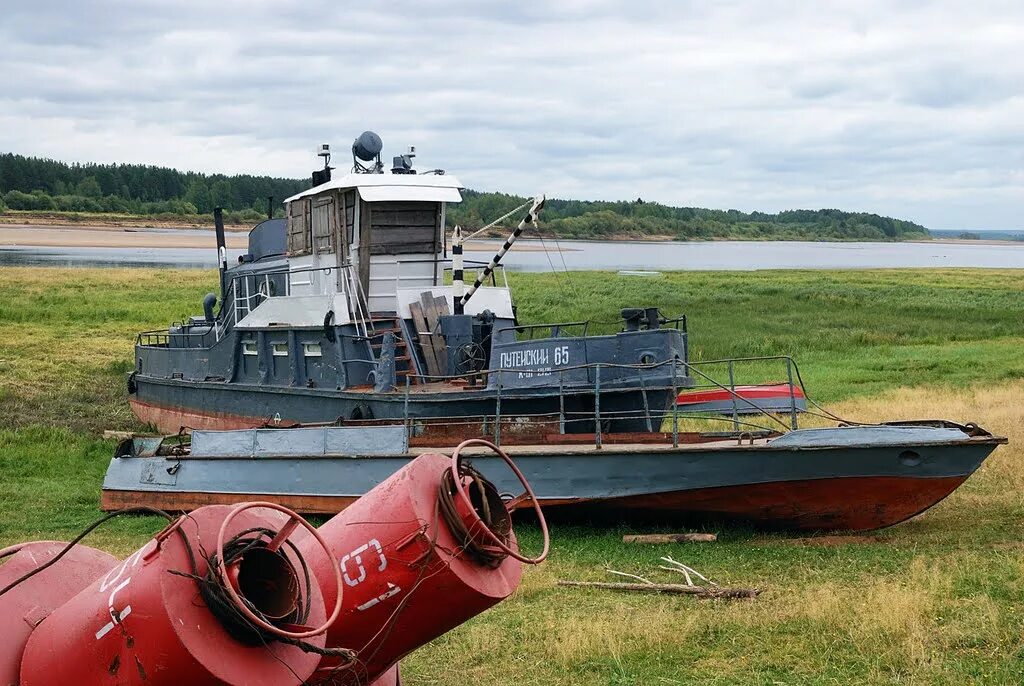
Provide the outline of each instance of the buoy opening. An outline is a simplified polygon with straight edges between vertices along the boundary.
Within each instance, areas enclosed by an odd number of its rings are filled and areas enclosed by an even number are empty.
[[[503,539],[507,540],[512,529],[511,516],[500,494],[491,482],[483,478],[473,479],[467,485],[467,489],[473,508],[477,515],[491,531]]]
[[[294,614],[297,608],[300,594],[297,577],[293,565],[282,553],[265,548],[256,547],[246,551],[237,564],[238,568],[237,588],[242,597],[258,612],[271,622],[285,620]]]

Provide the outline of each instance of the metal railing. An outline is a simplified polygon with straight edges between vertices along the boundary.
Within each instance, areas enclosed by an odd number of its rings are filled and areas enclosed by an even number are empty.
[[[643,420],[649,433],[655,430],[654,423],[669,413],[669,408],[653,411],[648,397],[651,392],[671,390],[672,446],[679,447],[679,419],[698,419],[730,422],[735,433],[748,428],[771,432],[794,430],[798,428],[796,394],[795,389],[799,387],[803,397],[810,401],[796,362],[788,355],[755,357],[688,362],[677,359],[648,364],[591,363],[544,370],[545,374],[558,374],[559,424],[562,433],[571,422],[594,422],[595,447],[601,448],[605,422],[627,419]],[[790,402],[788,424],[757,402],[746,397],[736,390],[734,364],[741,362],[766,362],[783,361],[789,378]],[[414,378],[424,381],[447,381],[476,379],[496,374],[494,386],[482,385],[479,390],[493,389],[495,393],[493,441],[500,445],[501,438],[502,400],[525,397],[537,399],[537,395],[515,394],[530,388],[517,387],[507,389],[502,382],[502,374],[530,372],[520,368],[499,368],[458,375],[441,375],[406,374],[403,407],[403,423],[410,429],[409,407],[411,387]],[[733,411],[731,416],[717,416],[704,412],[680,412],[678,395],[684,389],[689,390],[704,388],[715,388],[726,392],[732,401]],[[601,395],[626,393],[640,391],[643,409],[633,410],[601,410]],[[617,382],[602,389],[601,369],[637,370],[638,386],[625,386]],[[566,396],[594,395],[594,411],[566,411],[565,406]],[[661,368],[671,364],[671,385],[648,385],[644,383],[644,372]],[[730,378],[728,383],[720,382],[699,368],[721,364],[729,364]],[[565,384],[564,373],[578,370],[593,370],[594,382],[577,382]],[[739,408],[749,408],[752,414],[762,416],[770,422],[767,426],[740,418]],[[681,385],[681,379],[698,377],[706,382],[703,386]],[[452,398],[450,402],[464,402],[466,398]],[[774,384],[745,384],[749,386],[770,386]],[[446,402],[444,398],[431,399]],[[525,416],[518,412],[515,417]]]
[[[535,340],[536,333],[547,328],[548,334],[544,338],[556,338],[568,335],[575,336],[587,336],[590,324],[590,320],[582,321],[563,322],[550,324],[516,325],[512,325],[499,328],[493,333],[497,334],[506,331],[513,330],[517,335],[517,341],[522,340]],[[573,328],[577,329],[578,333],[567,334],[563,333],[563,329],[570,329]],[[519,338],[519,334],[528,334],[525,339]]]

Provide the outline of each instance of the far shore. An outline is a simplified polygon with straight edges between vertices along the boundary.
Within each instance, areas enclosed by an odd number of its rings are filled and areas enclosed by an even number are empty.
[[[212,237],[199,231],[213,231],[213,226],[203,223],[188,224],[180,221],[139,218],[110,220],[86,219],[73,221],[59,215],[35,216],[0,214],[0,247],[88,247],[111,248],[205,248],[213,246]],[[565,245],[575,242],[624,242],[643,243],[684,242],[673,236],[646,235],[642,236],[609,236],[598,238],[556,238],[562,250],[576,250]],[[948,237],[937,237],[928,239],[915,239],[899,242],[914,243],[992,246],[1008,245],[1021,246],[1021,241],[994,239],[967,239]],[[251,225],[225,225],[227,248],[242,249],[247,248],[247,235]],[[485,236],[466,243],[466,249],[480,251],[496,249],[501,245],[505,233],[491,231]],[[526,234],[517,249],[526,251],[543,250],[545,246],[534,244],[535,238]],[[742,242],[756,240],[741,238],[714,238],[710,239],[694,239],[690,242],[722,241]],[[815,242],[855,242],[805,239],[794,239]],[[542,235],[541,241],[555,241],[554,236]],[[788,239],[760,239],[782,241]]]
[[[94,225],[56,225],[0,224],[0,247],[147,248],[215,248],[214,239],[209,235],[197,232],[192,235],[184,231],[169,233],[166,229],[182,229],[186,227],[133,227]],[[233,249],[246,249],[248,245],[247,233],[250,226],[243,230],[237,229],[226,234],[226,246]],[[502,245],[500,240],[485,239],[466,242],[466,250],[496,250]],[[545,249],[540,245],[527,243],[517,245],[517,251],[537,251]],[[563,246],[562,250],[576,250]],[[192,230],[200,227],[187,227]]]

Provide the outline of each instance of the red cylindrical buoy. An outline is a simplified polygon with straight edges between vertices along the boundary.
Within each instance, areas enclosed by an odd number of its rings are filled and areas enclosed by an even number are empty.
[[[79,545],[72,548],[52,565],[8,590],[0,598],[0,684],[9,685],[17,684],[24,647],[31,633],[47,616],[120,562],[113,555],[85,546]],[[51,561],[66,547],[66,543],[50,541],[36,541],[16,545],[0,550],[0,589],[4,589],[25,575]]]
[[[343,579],[344,601],[340,619],[328,631],[326,645],[351,649],[358,655],[353,663],[340,665],[336,659],[324,658],[311,683],[362,684],[375,680],[402,657],[509,596],[521,582],[522,562],[537,563],[545,558],[549,544],[546,524],[529,485],[506,455],[487,441],[471,440],[460,445],[451,457],[429,453],[419,456],[318,529],[332,552]],[[483,445],[497,452],[516,473],[533,502],[544,536],[544,551],[535,559],[526,558],[518,550],[508,509],[494,486],[461,459],[461,452],[468,445]],[[312,567],[320,578],[333,573],[319,557]],[[299,549],[305,551],[313,542],[304,539]],[[327,590],[328,604],[334,599]]]
[[[309,545],[305,561],[287,539],[299,525],[315,535],[315,529],[295,514],[270,503],[248,503],[235,507],[210,505],[181,518],[46,618],[29,637],[22,662],[20,686],[38,686],[110,684],[169,685],[245,684],[249,686],[299,685],[312,674],[321,657],[294,644],[302,640],[315,650],[324,647],[326,626],[338,616],[337,589],[329,588],[333,605],[325,606],[320,582],[302,571],[314,555],[327,556]],[[287,513],[285,524],[277,514],[257,512],[257,507]],[[340,580],[340,572],[333,580],[328,574],[321,577],[325,586]]]

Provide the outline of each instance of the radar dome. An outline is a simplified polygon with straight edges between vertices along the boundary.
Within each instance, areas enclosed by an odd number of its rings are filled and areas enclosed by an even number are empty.
[[[373,161],[382,150],[382,141],[378,134],[371,131],[364,131],[353,143],[352,149],[354,155],[360,159],[366,161]]]

